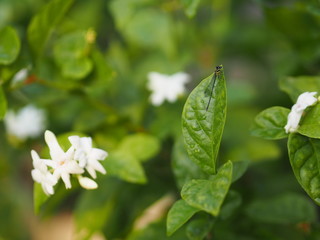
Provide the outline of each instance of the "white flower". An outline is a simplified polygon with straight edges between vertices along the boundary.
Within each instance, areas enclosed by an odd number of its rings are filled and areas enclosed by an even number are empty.
[[[38,155],[33,149],[31,152],[31,157],[32,155],[34,169],[31,172],[31,173],[33,180],[41,184],[43,190],[47,195],[51,195],[55,193],[54,192],[53,186],[57,183],[57,179],[49,172],[45,163]]]
[[[83,188],[91,190],[89,189],[96,189],[98,187],[97,183],[93,180],[87,177],[83,177],[80,175],[79,174],[78,179],[80,184]]]
[[[295,132],[296,132],[299,126],[299,123],[303,113],[306,108],[314,104],[318,101],[318,99],[314,97],[317,93],[318,92],[305,92],[300,95],[299,96],[296,103],[292,106],[291,111],[288,116],[287,125],[286,123],[285,129],[286,133]]]
[[[58,179],[61,177],[67,189],[71,188],[70,175],[71,174],[81,174],[85,171],[78,164],[74,159],[74,148],[72,147],[66,152],[63,151],[58,142],[55,135],[50,131],[48,129],[45,133],[45,140],[49,148],[52,160],[45,160],[46,164],[54,169],[53,176],[57,178]]]
[[[22,140],[29,138],[34,138],[40,135],[44,131],[45,127],[45,122],[46,118],[44,110],[39,109],[32,105],[28,105],[16,113],[11,110],[9,110],[5,116],[4,121],[7,132],[11,135],[13,135]]]
[[[96,178],[96,172],[94,171],[98,171],[105,175],[106,171],[99,161],[104,160],[108,155],[109,154],[105,151],[97,148],[92,148],[92,139],[89,137],[70,136],[69,138],[68,138],[71,143],[73,148],[75,149],[74,158],[75,159],[79,162],[80,167],[82,167],[86,169],[93,178]]]
[[[28,76],[29,72],[28,68],[24,68],[20,70],[13,76],[12,80],[12,84],[15,84],[25,80]]]
[[[176,101],[177,97],[185,92],[185,84],[190,81],[190,77],[187,73],[181,72],[175,73],[177,74],[169,75],[162,74],[155,72],[150,72],[148,75],[148,79],[149,81],[147,85],[148,89],[152,91],[151,98],[152,105],[159,106],[166,100],[170,102],[172,102]]]

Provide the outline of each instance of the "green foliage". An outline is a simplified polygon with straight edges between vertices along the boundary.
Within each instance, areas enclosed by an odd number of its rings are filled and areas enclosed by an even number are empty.
[[[38,183],[34,183],[33,195],[34,201],[34,210],[35,214],[38,214],[40,211],[42,205],[47,201],[49,197],[45,194],[40,184]]]
[[[198,208],[211,214],[214,216],[218,215],[222,204],[228,192],[232,179],[232,163],[233,162],[229,161],[220,168],[217,174],[212,176],[210,180],[192,180],[184,185],[182,189],[181,194],[182,198],[190,205],[194,207]]]
[[[20,40],[16,31],[11,27],[6,27],[0,30],[1,39],[0,40],[0,64],[7,65],[12,63],[17,57],[19,53],[20,49]]]
[[[5,115],[7,107],[7,102],[3,91],[1,85],[0,88],[0,120],[3,119],[3,118]]]
[[[181,0],[182,5],[184,6],[186,15],[189,17],[194,17],[195,15],[200,2],[200,0]]]
[[[285,126],[287,121],[287,117],[290,111],[289,109],[281,107],[272,107],[263,111],[257,115],[255,119],[254,124],[251,130],[252,135],[259,137],[261,137],[267,139],[279,139],[286,138],[287,136],[284,127]]]
[[[192,92],[189,96],[184,107],[182,118],[182,127],[184,139],[188,153],[191,159],[200,166],[203,171],[211,174],[216,172],[216,159],[224,127],[226,115],[226,86],[223,71],[217,79],[212,94],[207,95],[210,88],[212,76],[210,76],[202,81]],[[208,110],[206,108],[210,98],[211,100]]]
[[[320,124],[319,126],[320,118],[320,106],[318,103],[317,105],[311,108],[302,120],[300,124],[301,125],[298,130],[299,133],[305,136],[312,138],[320,138]]]

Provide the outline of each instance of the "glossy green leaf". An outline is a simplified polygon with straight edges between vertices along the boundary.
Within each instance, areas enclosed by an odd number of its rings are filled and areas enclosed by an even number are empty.
[[[91,60],[88,56],[89,52],[89,47],[90,45],[86,38],[86,31],[78,31],[65,35],[57,41],[54,47],[54,54],[55,60],[62,70],[62,75],[67,78],[79,79],[83,78],[91,72],[93,65]]]
[[[8,26],[0,30],[0,64],[2,64],[7,65],[12,63],[17,57],[19,53],[20,49],[20,40],[18,36],[16,30],[11,27]]]
[[[38,214],[42,205],[48,200],[49,196],[46,195],[43,190],[40,184],[35,182],[34,185],[33,191],[34,205],[34,213],[37,214]]]
[[[172,235],[172,234],[190,219],[196,212],[201,211],[197,208],[195,208],[189,205],[183,200],[182,199],[177,201],[176,201],[169,211],[167,217],[167,232],[168,236]]]
[[[223,70],[219,78],[218,76],[211,97],[210,94],[211,81],[212,75],[205,79],[192,91],[187,100],[184,107],[182,117],[182,129],[187,151],[191,159],[196,163],[206,172],[212,174],[216,173],[216,160],[224,127],[226,115],[226,88]],[[210,105],[206,111],[209,100],[210,97],[211,99]]]
[[[186,232],[187,235],[190,240],[201,240],[206,239],[206,237],[209,233],[212,228],[214,221],[213,219],[209,219],[208,216],[203,215],[195,219],[194,219],[187,225]]]
[[[194,207],[205,211],[215,216],[219,214],[221,206],[229,190],[231,184],[232,178],[232,163],[233,162],[229,161],[221,167],[216,175],[212,176],[211,180],[192,180],[185,184],[181,192],[182,198],[190,205]]]
[[[193,179],[206,178],[207,175],[189,158],[182,139],[177,139],[175,142],[172,153],[172,168],[178,187],[181,188],[187,182]]]
[[[295,193],[287,193],[271,198],[272,199],[255,200],[246,208],[246,212],[248,216],[256,221],[268,223],[283,224],[296,224],[302,222],[314,222],[317,218],[316,209],[314,204],[305,197]]]
[[[7,103],[5,95],[3,90],[1,86],[0,87],[0,120],[3,119],[6,113],[7,107]]]
[[[181,0],[181,2],[184,8],[185,8],[185,12],[188,17],[194,17],[195,15],[200,2],[200,0]]]
[[[50,37],[56,25],[59,23],[73,3],[73,0],[52,0],[36,15],[32,18],[31,22],[28,27],[28,40],[32,50],[36,55],[40,55],[43,52],[45,45]]]
[[[128,153],[124,151],[116,151],[112,153],[102,162],[102,163],[107,171],[108,174],[117,176],[118,177],[126,181],[134,183],[145,183],[147,179],[146,178],[142,165],[140,163],[135,157]]]
[[[119,146],[121,150],[130,154],[140,161],[145,161],[153,157],[159,152],[160,148],[160,143],[158,139],[151,135],[144,133],[136,133],[138,134],[134,134],[126,136],[121,142]]]
[[[298,128],[298,132],[303,135],[313,138],[320,138],[320,104],[316,104],[315,106],[311,107],[310,108],[310,109],[304,116],[300,122],[300,127]]]
[[[280,80],[279,85],[280,89],[288,94],[294,103],[297,100],[298,96],[304,92],[320,92],[320,77],[316,76],[301,76],[297,77],[287,77]]]
[[[290,111],[289,109],[282,107],[272,107],[265,110],[260,113],[255,117],[254,124],[251,130],[251,135],[267,139],[280,139],[288,137],[288,133],[287,135],[284,128],[287,122],[287,117]]]
[[[290,161],[292,168],[296,178],[302,187],[315,202],[320,206],[320,176],[319,172],[320,150],[320,140],[306,137],[299,134],[290,134],[288,142],[288,149]]]

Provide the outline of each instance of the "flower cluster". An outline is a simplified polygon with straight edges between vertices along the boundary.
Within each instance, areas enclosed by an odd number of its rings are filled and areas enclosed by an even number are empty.
[[[288,116],[287,125],[286,123],[285,129],[286,133],[289,133],[296,132],[299,126],[299,123],[303,113],[306,108],[314,104],[318,101],[318,99],[314,97],[317,93],[318,92],[305,92],[300,95],[299,96],[296,103],[292,106],[291,111]]]
[[[160,106],[166,99],[170,102],[176,101],[177,97],[185,92],[185,84],[190,81],[190,77],[187,73],[181,72],[176,73],[172,75],[168,75],[162,74],[155,72],[150,72],[148,75],[148,86],[147,84],[148,89],[152,91],[151,97],[151,101],[154,106]]]
[[[71,188],[70,175],[74,173],[77,177],[81,186],[87,189],[94,189],[98,187],[97,183],[90,178],[82,176],[86,169],[90,176],[95,179],[97,171],[105,175],[106,171],[99,161],[104,160],[108,154],[106,151],[92,147],[92,139],[88,137],[71,136],[68,138],[71,144],[71,146],[65,153],[59,144],[55,135],[51,131],[47,130],[45,133],[45,140],[49,148],[51,159],[41,159],[36,151],[32,150],[31,153],[34,169],[30,172],[34,181],[40,183],[44,192],[48,195],[54,194],[54,186],[58,181],[61,178],[64,183],[66,188]]]

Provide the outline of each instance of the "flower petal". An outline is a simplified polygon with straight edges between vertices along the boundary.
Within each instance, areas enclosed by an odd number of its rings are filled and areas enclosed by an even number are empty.
[[[86,189],[96,189],[98,186],[98,184],[93,180],[87,177],[85,177],[79,176],[78,179],[81,186]]]

